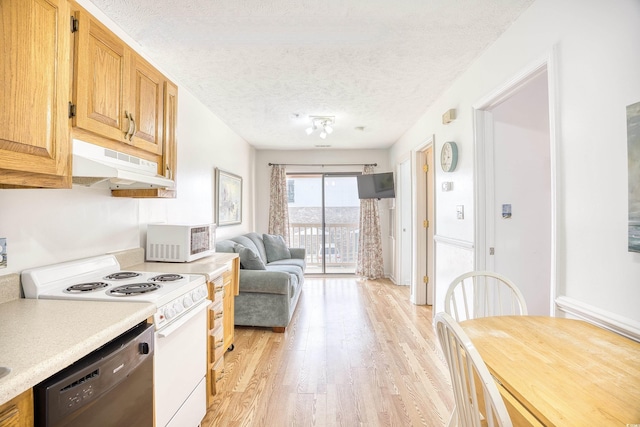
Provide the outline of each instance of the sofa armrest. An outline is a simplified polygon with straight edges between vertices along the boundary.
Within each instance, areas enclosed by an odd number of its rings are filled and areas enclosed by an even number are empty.
[[[306,249],[304,248],[289,248],[290,253],[292,258],[301,259],[305,259],[306,253]]]
[[[277,271],[257,270],[251,270],[241,269],[239,273],[239,292],[276,294],[289,295],[290,277],[289,273]]]

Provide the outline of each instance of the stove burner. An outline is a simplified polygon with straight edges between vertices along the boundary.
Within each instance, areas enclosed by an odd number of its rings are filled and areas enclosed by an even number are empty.
[[[133,278],[140,276],[140,273],[132,272],[118,272],[109,275],[105,277],[105,279],[110,280],[121,280]]]
[[[184,277],[178,274],[160,274],[160,275],[150,278],[149,281],[154,282],[168,282],[180,280],[184,278]]]
[[[103,282],[90,282],[88,283],[84,283],[73,285],[67,288],[66,287],[66,292],[73,293],[90,292],[98,289],[103,288],[108,286],[108,284]]]
[[[133,284],[122,285],[114,288],[107,291],[107,294],[113,296],[133,296],[141,294],[155,291],[160,289],[161,285],[156,284],[152,283],[135,283]]]

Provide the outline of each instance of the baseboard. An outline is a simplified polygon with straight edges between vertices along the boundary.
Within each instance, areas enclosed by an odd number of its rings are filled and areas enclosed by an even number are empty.
[[[626,318],[590,305],[569,297],[562,296],[555,299],[558,309],[568,314],[578,317],[598,326],[612,331],[636,341],[640,342],[640,322]]]

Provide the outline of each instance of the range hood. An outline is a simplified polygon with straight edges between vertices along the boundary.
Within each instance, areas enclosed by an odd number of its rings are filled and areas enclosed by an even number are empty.
[[[175,187],[174,181],[157,174],[157,163],[79,140],[74,138],[72,151],[73,157],[72,182],[79,185],[88,186],[107,186],[112,189],[135,189],[166,188],[171,189]]]

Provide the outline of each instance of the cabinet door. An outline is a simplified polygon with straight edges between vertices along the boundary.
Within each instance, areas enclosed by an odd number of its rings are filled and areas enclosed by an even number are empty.
[[[32,389],[29,389],[11,400],[0,406],[0,427],[25,427],[34,425],[34,418],[33,395]]]
[[[127,104],[134,116],[133,131],[131,143],[135,146],[151,153],[159,155],[163,155],[163,123],[164,87],[165,79],[163,75],[137,54],[132,52],[131,83]]]
[[[124,141],[127,133],[133,124],[129,118],[130,111],[126,110],[125,99],[125,93],[128,89],[130,76],[130,52],[126,44],[85,11],[81,10],[77,12],[78,21],[77,48],[75,84],[75,93],[76,115],[73,125],[78,127],[116,141]]]
[[[234,315],[235,303],[235,296],[238,295],[239,265],[239,258],[237,257],[230,262],[231,266],[230,270],[224,273],[224,288],[223,307],[224,315],[223,319],[224,331],[224,346],[225,350],[232,350],[234,346],[235,333],[235,319]]]
[[[67,188],[71,186],[69,127],[68,110],[71,59],[70,50],[71,33],[69,26],[69,7],[66,0],[1,0],[0,5],[0,103],[0,186],[15,186]]]
[[[178,88],[172,83],[168,81],[165,84],[164,126],[164,143],[163,148],[164,176],[175,181],[177,176],[176,172],[177,160],[177,142],[176,135],[178,99]]]

